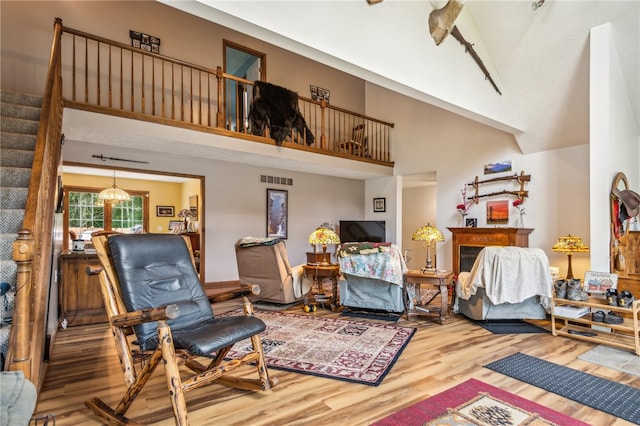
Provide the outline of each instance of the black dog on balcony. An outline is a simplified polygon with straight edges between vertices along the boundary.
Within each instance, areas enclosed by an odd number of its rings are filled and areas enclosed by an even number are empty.
[[[305,138],[307,145],[313,145],[314,137],[300,111],[298,103],[298,94],[285,88],[261,81],[256,81],[253,90],[253,101],[249,113],[249,120],[251,131],[254,135],[263,136],[265,127],[269,128],[269,133],[279,147],[293,129],[297,129],[298,135]]]

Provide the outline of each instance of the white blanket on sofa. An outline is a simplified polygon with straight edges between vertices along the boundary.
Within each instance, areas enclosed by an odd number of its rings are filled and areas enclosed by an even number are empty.
[[[547,257],[543,250],[536,248],[506,247],[485,247],[479,254],[472,269],[466,278],[461,272],[457,285],[457,297],[467,300],[476,293],[478,287],[483,287],[489,300],[495,305],[506,303],[519,303],[533,296],[540,296],[543,306],[550,300],[552,293],[552,281]]]

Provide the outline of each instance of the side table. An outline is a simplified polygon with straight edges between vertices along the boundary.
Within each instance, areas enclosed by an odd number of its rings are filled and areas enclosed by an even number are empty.
[[[340,269],[338,264],[318,265],[303,264],[304,276],[311,276],[313,280],[317,281],[318,287],[318,294],[324,294],[324,291],[322,287],[322,280],[325,276],[331,278],[332,284],[332,294],[330,298],[330,302],[331,310],[334,311],[339,306],[338,293],[338,280],[340,273]]]
[[[444,324],[448,308],[448,287],[453,285],[454,275],[452,271],[435,271],[409,270],[405,276],[404,295],[405,307],[407,319],[412,315],[438,314],[440,324]],[[421,295],[421,289],[423,285],[428,285],[436,288],[436,293],[428,300],[423,303]],[[441,297],[441,306],[427,307],[431,302],[439,293]]]

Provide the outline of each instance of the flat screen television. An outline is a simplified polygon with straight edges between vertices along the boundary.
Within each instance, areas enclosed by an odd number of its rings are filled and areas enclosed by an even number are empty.
[[[339,235],[341,242],[386,242],[386,228],[385,221],[359,220],[354,220],[350,221],[346,220],[341,220],[339,223]]]

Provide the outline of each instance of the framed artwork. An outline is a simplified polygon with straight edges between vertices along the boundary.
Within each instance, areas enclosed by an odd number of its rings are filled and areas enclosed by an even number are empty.
[[[509,204],[508,200],[500,200],[498,201],[488,201],[486,204],[486,208],[487,224],[491,225],[492,224],[498,225],[499,224],[508,224],[509,220]]]
[[[274,237],[283,239],[287,239],[288,231],[288,191],[284,190],[267,189],[267,237]]]
[[[484,174],[490,174],[504,172],[512,170],[512,164],[510,160],[499,162],[491,163],[484,165]]]
[[[465,221],[465,226],[467,227],[476,228],[477,226],[477,218],[466,218]]]
[[[189,208],[191,212],[192,216],[192,220],[197,220],[198,218],[198,195],[192,195],[190,196],[189,197]]]
[[[594,294],[605,294],[608,289],[617,289],[618,274],[592,271],[586,271],[584,279],[584,290],[589,293]]]
[[[162,206],[158,205],[157,207],[156,205],[156,216],[159,217],[174,217],[175,215],[175,211],[174,206]]]
[[[185,223],[181,220],[170,220],[169,223],[168,230],[177,233],[181,231]]]
[[[384,198],[374,198],[373,201],[373,211],[376,212],[385,212],[386,210],[386,199]]]

